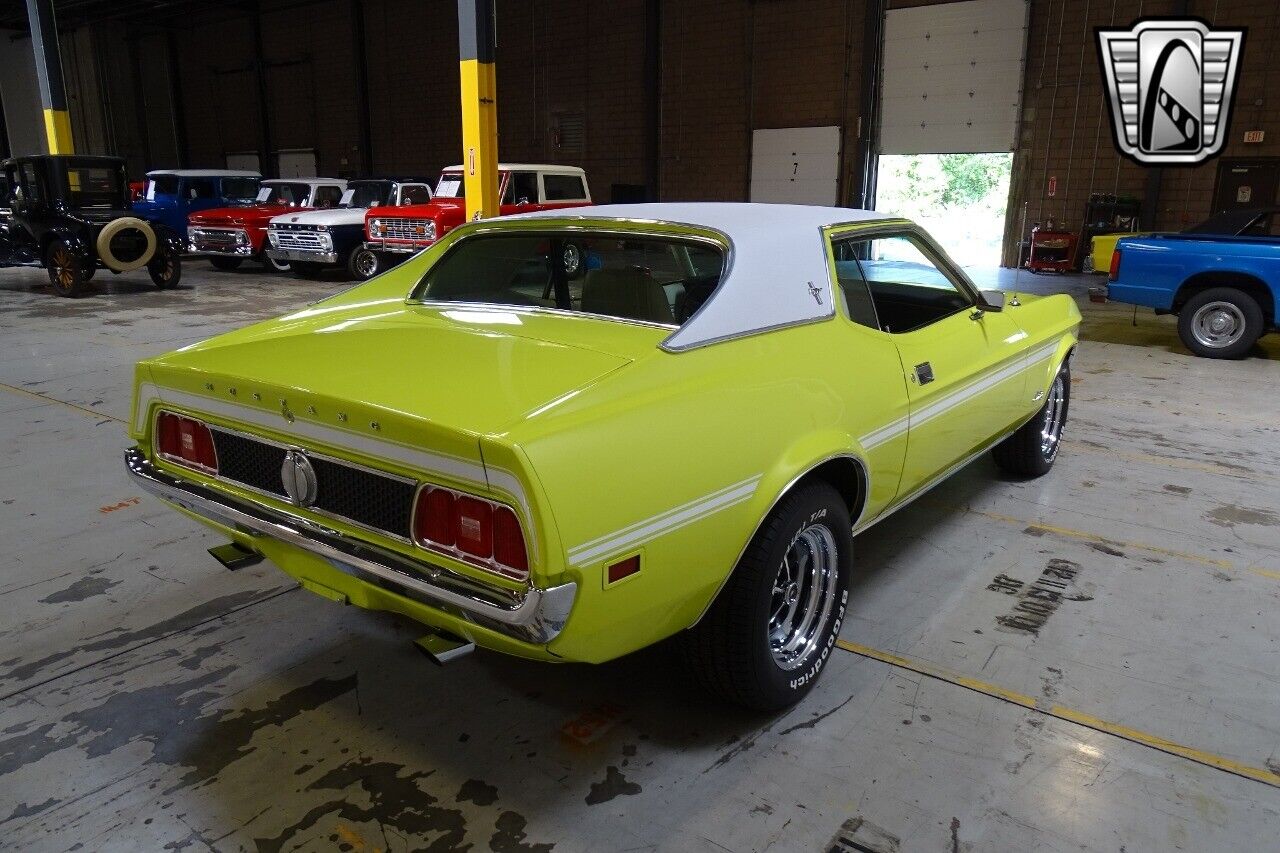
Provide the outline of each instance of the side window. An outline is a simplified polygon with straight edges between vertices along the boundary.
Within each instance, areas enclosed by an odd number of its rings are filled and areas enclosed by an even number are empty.
[[[861,241],[849,248],[868,287],[879,327],[887,332],[902,333],[916,330],[971,307],[972,301],[963,288],[948,275],[917,240],[909,235],[896,235]]]
[[[4,178],[4,186],[2,187],[4,194],[3,199],[0,204],[7,208],[20,198],[19,189],[19,185],[16,167],[12,165],[5,169]]]
[[[877,330],[881,329],[869,287],[859,263],[859,258],[866,258],[870,247],[870,240],[844,240],[833,242],[833,249],[837,281],[845,303],[850,319],[858,324]]]
[[[400,205],[413,205],[426,203],[431,201],[431,195],[429,190],[425,185],[415,184],[401,186],[400,197]]]
[[[312,206],[324,209],[336,207],[340,202],[343,192],[341,188],[329,185],[319,186],[315,191]]]
[[[211,199],[216,197],[217,193],[215,180],[211,178],[194,178],[189,180],[187,190],[187,197],[190,199]]]
[[[561,201],[586,201],[586,192],[582,177],[575,175],[553,174],[545,174],[542,179],[545,192],[545,198],[546,202]]]
[[[1273,237],[1280,237],[1280,213],[1273,213],[1270,217],[1270,224],[1269,235]]]
[[[512,172],[508,181],[507,189],[502,202],[504,204],[517,204],[534,203],[538,202],[537,179],[537,174],[533,172]]]
[[[20,196],[28,201],[40,201],[42,196],[34,165],[30,163],[22,163],[19,168],[19,186]]]

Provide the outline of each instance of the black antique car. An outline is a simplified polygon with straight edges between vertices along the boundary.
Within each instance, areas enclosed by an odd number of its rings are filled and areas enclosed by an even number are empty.
[[[88,292],[93,273],[100,267],[119,273],[146,268],[154,285],[163,289],[176,286],[181,278],[182,239],[169,228],[132,216],[124,160],[116,157],[43,155],[12,158],[0,164],[4,176],[3,197],[0,201],[0,266],[46,267],[55,294],[75,298]]]

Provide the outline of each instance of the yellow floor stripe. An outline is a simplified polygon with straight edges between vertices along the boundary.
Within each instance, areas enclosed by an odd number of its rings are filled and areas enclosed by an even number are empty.
[[[1223,569],[1229,569],[1234,566],[1230,561],[1156,546],[1105,537],[1088,532],[1036,522],[978,509],[966,508],[966,512],[1010,524],[1021,525],[1030,529],[1063,537],[1090,541],[1115,547],[1146,551],[1152,553],[1183,559]]]
[[[1244,764],[1216,754],[1197,749],[1145,732],[1125,726],[1058,704],[1047,705],[1038,704],[1035,697],[962,675],[931,663],[844,640],[839,638],[835,645],[849,652],[1015,704],[1072,723],[1236,775],[1280,788],[1280,775],[1267,769]]]
[[[4,383],[0,383],[0,389],[16,394],[33,398],[43,402],[57,404],[92,416],[99,419],[106,419],[123,424],[127,423],[125,420],[97,410],[64,401]]]
[[[1280,571],[1275,571],[1257,568],[1251,568],[1247,570],[1254,574],[1274,580],[1280,580]]]

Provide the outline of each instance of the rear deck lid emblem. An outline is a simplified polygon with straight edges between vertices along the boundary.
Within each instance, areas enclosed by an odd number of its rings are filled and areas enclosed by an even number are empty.
[[[284,490],[293,504],[304,507],[312,506],[317,498],[318,483],[315,471],[309,459],[301,451],[289,450],[285,455],[281,470],[281,477]]]

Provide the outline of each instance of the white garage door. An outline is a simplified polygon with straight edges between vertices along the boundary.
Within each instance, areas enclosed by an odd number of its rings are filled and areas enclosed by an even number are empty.
[[[754,130],[752,141],[750,202],[763,202],[824,205],[835,205],[837,200],[840,147],[839,127],[806,127]]]
[[[988,152],[1012,151],[1015,144],[1026,41],[1027,0],[971,0],[963,2],[890,10],[886,15],[879,153],[890,154]]]
[[[277,152],[278,172],[280,178],[307,177],[317,176],[317,160],[315,151],[311,149],[285,149]]]

